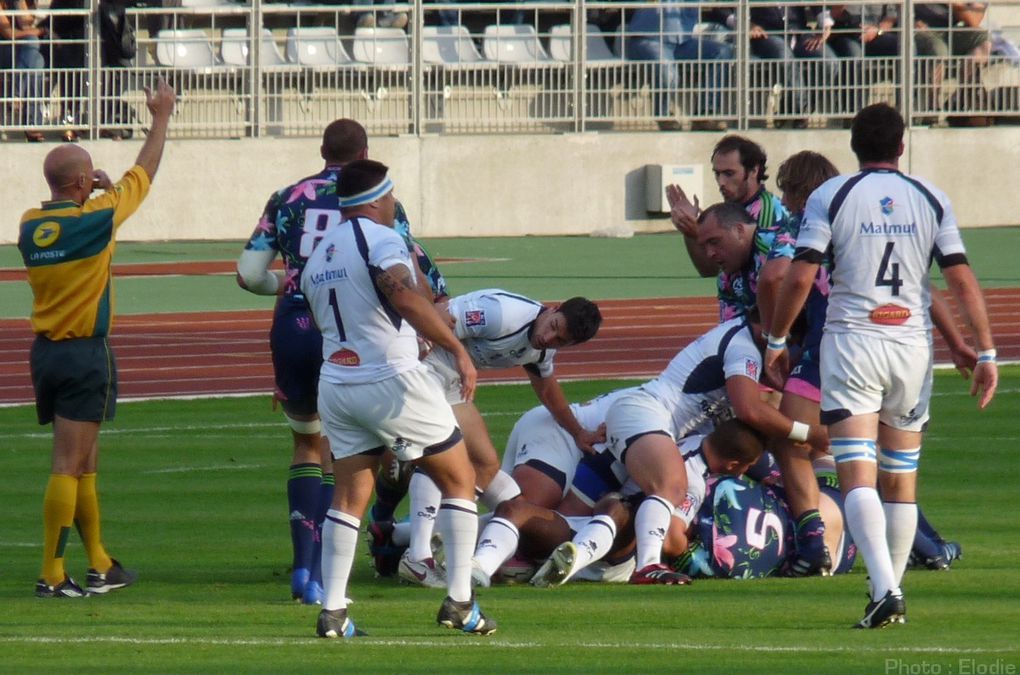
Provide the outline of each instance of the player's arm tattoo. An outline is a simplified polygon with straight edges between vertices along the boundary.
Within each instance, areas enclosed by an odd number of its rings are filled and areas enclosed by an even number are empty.
[[[414,278],[410,270],[404,265],[398,264],[381,271],[375,276],[375,284],[379,289],[387,298],[391,298],[402,290],[409,290],[412,292],[417,292]]]

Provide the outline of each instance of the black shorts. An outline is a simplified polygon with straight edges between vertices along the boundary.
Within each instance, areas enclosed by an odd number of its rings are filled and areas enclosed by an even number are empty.
[[[31,375],[35,391],[37,416],[40,424],[49,424],[56,414],[69,420],[100,422],[114,419],[117,391],[117,375],[114,357],[105,337],[82,338],[54,341],[39,335],[33,343],[30,355]]]
[[[311,415],[317,413],[317,398],[319,373],[322,362],[322,338],[306,305],[282,300],[275,310],[270,335],[270,345],[274,370],[276,394],[286,412],[298,415]]]

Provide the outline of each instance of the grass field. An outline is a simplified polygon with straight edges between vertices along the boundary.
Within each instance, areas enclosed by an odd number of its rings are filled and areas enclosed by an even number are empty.
[[[910,624],[877,631],[849,631],[865,606],[864,572],[828,579],[698,582],[687,588],[572,585],[553,590],[500,586],[480,592],[482,606],[499,621],[500,631],[488,639],[461,635],[434,626],[441,591],[402,587],[373,577],[363,542],[351,588],[352,614],[372,636],[349,642],[313,638],[317,609],[289,602],[289,544],[284,487],[290,436],[266,397],[121,404],[116,422],[103,428],[101,484],[105,539],[113,554],[142,573],[138,586],[106,596],[76,601],[41,601],[31,596],[41,554],[41,498],[48,472],[49,429],[35,425],[31,407],[0,409],[0,501],[4,514],[0,543],[0,672],[326,672],[581,672],[725,672],[1016,673],[1020,663],[1020,547],[1016,517],[1020,504],[1016,451],[1020,443],[1015,416],[1020,407],[1020,368],[1004,368],[1000,394],[990,410],[977,414],[963,383],[950,373],[938,373],[932,423],[921,465],[921,502],[931,521],[949,538],[962,541],[965,557],[948,572],[909,572],[906,581]],[[517,415],[534,404],[533,394],[524,386],[482,387],[478,401],[500,447]],[[578,401],[618,386],[620,381],[566,384],[568,397]],[[87,560],[76,540],[68,551],[69,571],[83,581]]]

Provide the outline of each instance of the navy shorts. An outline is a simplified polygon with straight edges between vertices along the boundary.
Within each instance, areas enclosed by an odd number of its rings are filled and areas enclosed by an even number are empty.
[[[117,374],[115,360],[105,337],[80,338],[54,341],[38,334],[30,350],[30,369],[36,400],[37,419],[43,425],[52,422],[55,415],[74,421],[100,422],[114,419],[117,394]]]
[[[317,398],[319,373],[322,361],[322,337],[315,325],[307,306],[283,300],[277,305],[270,333],[270,346],[274,370],[276,394],[286,412],[298,415],[310,415],[317,413]]]

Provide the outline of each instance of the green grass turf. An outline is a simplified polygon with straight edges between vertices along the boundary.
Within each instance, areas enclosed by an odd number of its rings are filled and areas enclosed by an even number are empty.
[[[227,671],[302,672],[567,672],[735,672],[1016,673],[1020,662],[1020,579],[1016,513],[1020,505],[1016,464],[1016,410],[1020,409],[1020,368],[1005,368],[999,398],[980,415],[961,381],[951,373],[937,373],[933,420],[922,459],[921,504],[941,533],[963,543],[965,557],[948,572],[909,572],[906,581],[910,624],[877,631],[848,630],[864,608],[864,571],[832,579],[697,582],[687,589],[574,584],[553,590],[501,586],[479,592],[484,609],[500,622],[500,632],[487,639],[437,629],[433,621],[442,593],[374,579],[362,541],[350,590],[352,614],[371,637],[351,642],[327,642],[312,638],[317,609],[289,602],[289,545],[284,484],[290,455],[289,434],[266,397],[121,404],[116,422],[104,427],[100,483],[106,540],[113,554],[142,573],[137,587],[82,601],[42,601],[31,597],[40,559],[41,499],[48,473],[50,430],[35,425],[31,407],[0,409],[0,499],[4,513],[0,543],[0,671],[217,672]],[[499,447],[519,413],[536,404],[527,386],[485,386],[477,398]],[[623,385],[619,382],[567,383],[567,395],[575,401]],[[69,570],[83,582],[87,561],[73,534],[68,550]]]
[[[577,294],[596,299],[646,297],[711,296],[716,291],[713,280],[699,278],[689,260],[681,238],[675,232],[635,236],[629,239],[578,237],[466,238],[427,240],[426,244],[434,256],[441,258],[481,258],[479,262],[450,262],[440,265],[454,295],[483,288],[502,287],[545,301],[558,301]],[[178,311],[205,311],[270,308],[273,300],[238,290],[232,275],[163,278],[120,278],[115,281],[118,314]],[[1020,273],[1011,256],[1019,228],[966,229],[964,235],[976,273],[986,287],[1020,286]],[[125,243],[117,246],[116,263],[165,262],[207,260],[235,260],[244,246],[242,242],[169,242],[161,243]],[[0,282],[0,318],[26,317],[31,308],[31,294],[26,282]],[[0,247],[0,268],[20,268],[21,260],[15,246]]]

